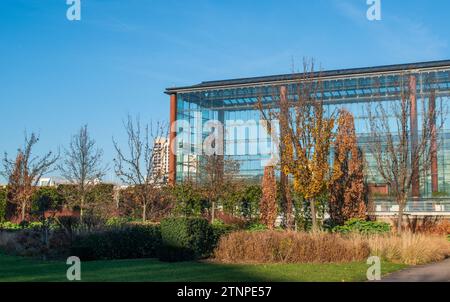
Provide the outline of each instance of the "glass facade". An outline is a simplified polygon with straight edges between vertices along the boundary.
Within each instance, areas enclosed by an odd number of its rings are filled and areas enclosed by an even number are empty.
[[[183,126],[177,126],[176,180],[180,181],[194,177],[199,173],[197,166],[201,156],[201,144],[192,143],[196,138],[204,140],[210,132],[204,129],[205,123],[211,120],[222,122],[228,130],[224,139],[225,155],[240,163],[240,177],[258,179],[263,175],[264,163],[269,157],[261,148],[267,147],[271,141],[265,129],[260,127],[256,130],[248,125],[261,120],[261,114],[256,105],[258,101],[269,104],[279,97],[281,86],[287,87],[288,99],[295,101],[295,92],[300,82],[288,76],[280,79],[260,78],[230,81],[211,82],[181,89],[174,89],[177,96],[176,116]],[[450,96],[450,64],[442,66],[421,68],[413,64],[411,67],[388,71],[369,69],[330,75],[324,72],[320,79],[323,87],[315,97],[323,99],[326,112],[331,113],[343,108],[353,113],[359,143],[365,152],[368,165],[369,183],[378,186],[383,186],[383,180],[377,173],[373,157],[368,150],[366,144],[369,132],[367,106],[375,101],[381,101],[388,109],[389,103],[400,99],[401,86],[407,87],[412,76],[416,79],[416,96],[419,104],[422,99],[426,105],[433,90],[436,96],[436,109],[446,114]],[[450,120],[444,116],[437,117],[439,121],[445,121],[443,129],[439,134],[438,167],[438,183],[440,192],[450,192]],[[420,192],[422,197],[432,197],[431,172],[420,176]],[[249,126],[241,134],[232,133],[235,129],[230,124],[236,122]],[[420,122],[421,114],[420,107],[417,114]],[[186,139],[187,132],[191,139]]]

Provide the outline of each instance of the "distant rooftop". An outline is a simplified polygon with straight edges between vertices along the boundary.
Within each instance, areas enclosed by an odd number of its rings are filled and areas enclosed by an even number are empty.
[[[389,65],[373,67],[356,68],[322,71],[315,72],[315,77],[320,75],[322,77],[347,76],[361,74],[379,73],[411,70],[428,69],[450,67],[450,60],[443,60],[441,61],[436,61],[413,63],[405,64]],[[247,85],[252,84],[271,83],[287,81],[291,81],[302,77],[303,73],[293,73],[289,74],[278,75],[257,77],[234,79],[214,81],[206,81],[196,85],[180,87],[167,88],[165,93],[169,94],[186,91],[210,88],[234,86]]]

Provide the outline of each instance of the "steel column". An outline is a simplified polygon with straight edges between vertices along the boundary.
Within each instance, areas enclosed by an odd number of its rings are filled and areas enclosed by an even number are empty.
[[[170,94],[170,121],[169,144],[169,174],[168,181],[170,185],[174,185],[176,182],[176,146],[174,145],[176,142],[176,133],[177,129],[175,128],[175,124],[177,117],[177,94]]]
[[[417,81],[415,75],[411,75],[409,79],[410,115],[410,123],[411,143],[412,175],[412,181],[411,179],[412,189],[412,198],[420,197],[420,187],[419,168],[419,164],[417,160],[413,160],[416,156],[417,149],[418,145],[418,128],[417,105],[417,99],[416,95],[417,87]]]

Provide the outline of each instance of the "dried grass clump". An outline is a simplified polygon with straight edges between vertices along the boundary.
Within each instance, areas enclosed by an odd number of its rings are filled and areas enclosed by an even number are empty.
[[[407,233],[405,233],[400,236],[392,235],[381,236],[383,235],[371,236],[366,239],[370,247],[371,253],[372,255],[376,255],[387,261],[411,265],[416,265],[439,261],[443,260],[450,255],[450,243],[442,236]]]
[[[215,251],[215,257],[218,261],[230,263],[321,263],[344,262],[361,261],[367,259],[370,253],[369,247],[366,242],[362,241],[348,240],[337,234],[319,233],[307,233],[285,232],[270,231],[260,232],[248,232],[242,231],[230,234],[221,239],[218,246]]]
[[[337,263],[357,261],[364,261],[370,256],[377,256],[386,261],[411,265],[416,265],[439,261],[450,256],[450,243],[444,236],[404,233],[401,237],[394,234],[380,235],[364,235],[360,234],[342,235],[331,233],[304,233],[271,231],[257,232],[240,231],[222,237],[215,251],[215,257],[217,261],[228,263]]]

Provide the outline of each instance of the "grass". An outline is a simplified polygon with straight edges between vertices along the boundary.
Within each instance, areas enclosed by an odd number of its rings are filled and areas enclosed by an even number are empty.
[[[359,281],[365,281],[368,267],[365,263],[358,262],[343,264],[294,264],[238,265],[221,264],[205,262],[164,263],[153,259],[145,259],[141,260],[99,261],[82,263],[82,280],[96,282],[135,282],[139,281],[152,282],[228,282],[252,281],[269,282],[298,282],[302,281],[309,282],[323,281],[328,282]],[[26,258],[0,254],[0,282],[66,282],[66,271],[68,267],[64,261],[42,261]],[[382,263],[382,273],[386,274],[406,267],[405,265],[388,263]]]

